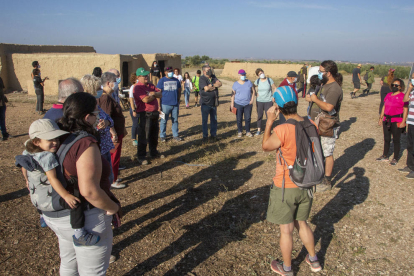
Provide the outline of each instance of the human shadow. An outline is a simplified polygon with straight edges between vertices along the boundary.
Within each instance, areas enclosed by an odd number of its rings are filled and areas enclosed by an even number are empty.
[[[244,184],[252,175],[249,171],[259,166],[264,162],[256,162],[245,169],[235,170],[239,159],[246,159],[256,154],[252,152],[240,155],[236,158],[228,158],[189,177],[184,179],[176,185],[166,191],[142,200],[141,203],[148,202],[170,195],[179,191],[187,190],[183,195],[179,196],[170,202],[154,209],[145,215],[124,224],[114,232],[114,235],[127,231],[132,228],[156,217],[160,217],[139,230],[127,238],[114,245],[114,251],[118,252],[132,244],[140,240],[160,227],[163,223],[176,218],[202,205],[215,197],[221,192],[235,190]],[[238,180],[227,183],[224,179]]]
[[[340,134],[349,130],[352,124],[356,122],[357,121],[357,117],[352,117],[347,120],[343,121],[340,122]]]
[[[267,202],[269,194],[269,186],[268,185],[249,191],[227,201],[223,206],[221,210],[216,213],[211,214],[196,223],[182,227],[187,231],[180,237],[161,251],[152,256],[129,271],[126,275],[141,275],[150,271],[161,264],[175,257],[190,248],[193,248],[183,256],[174,267],[163,275],[186,275],[196,267],[229,243],[245,239],[245,232],[251,225],[260,221],[264,220],[267,207]],[[242,182],[247,180],[252,177],[251,170],[261,165],[263,161],[252,163],[245,169],[232,172],[230,177],[244,178]],[[227,185],[227,190],[235,190],[244,184],[234,181]]]
[[[26,188],[25,188],[12,192],[2,195],[0,195],[0,203],[5,202],[7,201],[16,199],[29,194],[29,190]]]
[[[375,146],[375,139],[368,138],[346,149],[344,154],[335,161],[335,167],[341,168],[336,174],[331,183],[335,183],[340,179],[346,175],[344,179],[335,186],[340,189],[336,196],[332,199],[312,218],[311,223],[315,224],[316,228],[314,232],[315,244],[321,239],[321,248],[318,254],[318,258],[323,266],[326,252],[333,237],[334,231],[334,224],[342,220],[355,205],[363,203],[367,198],[369,191],[369,180],[365,175],[365,168],[354,167],[356,163],[363,159],[368,152]],[[297,266],[305,259],[307,252],[304,246],[294,262]],[[354,168],[352,173],[348,173],[350,168]],[[353,175],[356,179],[349,180]]]
[[[185,130],[181,131],[180,130],[180,135],[184,137],[185,140],[189,141],[185,143],[187,144],[180,144],[183,146],[187,146],[187,145],[196,143],[201,144],[203,139],[191,140],[191,136],[201,133],[202,133],[202,125],[200,121],[200,124],[192,126]],[[222,121],[217,124],[217,131],[226,128],[231,125],[236,123],[236,121]],[[229,136],[227,132],[222,134],[221,133],[217,135],[218,138],[223,139],[227,138]],[[210,129],[210,124],[208,124],[208,129]]]

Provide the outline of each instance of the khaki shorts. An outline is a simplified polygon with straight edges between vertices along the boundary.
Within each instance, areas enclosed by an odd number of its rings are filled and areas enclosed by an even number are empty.
[[[335,147],[336,138],[332,137],[327,137],[321,136],[321,144],[324,156],[325,157],[327,157],[332,156],[334,151]]]
[[[306,189],[303,190],[298,188],[285,188],[284,201],[282,203],[282,188],[276,187],[273,183],[270,190],[269,202],[266,219],[270,222],[280,225],[285,224],[289,224],[295,220],[300,221],[305,221],[308,219],[312,204],[312,198],[310,198]]]

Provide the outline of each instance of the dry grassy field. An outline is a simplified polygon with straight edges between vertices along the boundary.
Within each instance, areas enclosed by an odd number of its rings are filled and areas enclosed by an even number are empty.
[[[171,139],[171,121],[167,127],[167,142],[159,145],[160,150],[167,158],[153,161],[149,166],[140,166],[130,158],[136,153],[129,136],[124,140],[121,163],[126,169],[119,174],[128,188],[113,191],[121,201],[125,215],[120,228],[114,230],[114,253],[119,259],[109,267],[108,275],[275,275],[270,268],[270,260],[281,257],[278,227],[265,220],[270,185],[275,172],[275,152],[266,153],[261,150],[262,136],[237,138],[236,118],[229,110],[232,80],[223,80],[218,111],[218,142],[202,145],[201,115],[199,107],[185,108],[182,98],[179,120],[179,129],[184,141],[176,142]],[[344,99],[341,110],[341,134],[334,153],[335,161],[332,191],[315,195],[309,222],[315,233],[318,255],[325,269],[318,275],[413,275],[413,214],[414,208],[413,189],[414,183],[396,170],[405,166],[406,154],[406,135],[402,136],[402,156],[397,166],[374,160],[383,153],[382,129],[377,124],[380,99],[378,78],[369,96],[350,99],[351,83],[350,76],[345,76]],[[7,123],[10,133],[16,137],[0,143],[0,212],[2,216],[0,224],[0,275],[57,275],[59,268],[59,258],[57,238],[49,228],[40,228],[38,215],[31,203],[20,170],[14,166],[14,156],[22,152],[30,123],[41,117],[35,113],[34,98],[23,94],[8,94],[10,103],[7,110]],[[312,275],[296,231],[294,235],[293,267],[298,275]],[[307,101],[299,99],[299,114],[306,115]],[[252,131],[256,130],[256,108],[254,107],[252,117]],[[131,125],[130,113],[125,110],[128,130]],[[50,108],[55,99],[48,96],[46,108]],[[194,102],[192,93],[191,98],[192,107]]]

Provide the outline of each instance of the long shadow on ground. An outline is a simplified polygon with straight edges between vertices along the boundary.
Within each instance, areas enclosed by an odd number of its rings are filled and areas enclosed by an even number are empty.
[[[174,190],[186,190],[186,193],[178,197],[172,201],[157,208],[136,220],[124,224],[119,230],[129,229],[146,221],[161,215],[161,217],[142,228],[127,238],[114,245],[114,251],[118,252],[130,245],[137,242],[160,227],[166,221],[172,220],[205,203],[217,196],[222,191],[235,190],[244,184],[244,182],[251,178],[250,170],[261,165],[264,162],[258,162],[254,163],[245,169],[239,170],[234,170],[238,163],[238,160],[248,158],[256,154],[254,153],[246,153],[234,158],[229,158],[212,166],[202,170],[195,174],[183,180],[171,189]],[[230,184],[222,181],[227,179],[238,180],[230,182]],[[204,183],[197,187],[198,183]]]
[[[336,196],[327,203],[313,218],[311,222],[317,226],[314,232],[315,244],[320,240],[321,242],[321,249],[317,254],[322,266],[324,266],[326,252],[332,240],[335,230],[334,225],[343,219],[345,215],[357,205],[363,203],[368,196],[370,184],[368,179],[365,175],[365,169],[358,167],[354,167],[357,162],[363,159],[368,152],[374,148],[375,140],[371,138],[367,138],[345,150],[345,154],[335,160],[335,166],[342,169],[335,175],[333,183],[335,183],[344,176],[347,176],[335,186],[340,189]],[[300,264],[304,259],[307,253],[306,249],[303,246],[302,250],[293,263]],[[347,172],[353,167],[353,172],[349,173]],[[349,178],[356,177],[353,179]]]
[[[0,203],[5,202],[7,201],[16,199],[29,194],[29,192],[27,188],[25,188],[12,192],[2,195],[0,195]]]
[[[188,231],[179,238],[161,251],[139,264],[125,275],[141,275],[152,270],[152,269],[178,255],[192,247],[197,246],[190,251],[186,253],[178,263],[163,275],[185,275],[229,243],[235,241],[239,241],[245,238],[244,232],[253,224],[263,220],[266,211],[269,189],[268,185],[249,191],[227,201],[223,206],[221,210],[216,213],[209,215],[198,222],[184,227]],[[163,221],[172,219],[199,206],[214,198],[218,193],[218,189],[216,180],[212,180],[196,188],[200,190],[197,193],[191,192],[177,199],[177,203],[180,204],[178,213],[172,215],[168,214],[149,225],[149,230],[153,227],[158,227],[159,223]],[[252,170],[260,166],[263,162],[256,162],[241,170],[233,170],[238,161],[232,159],[229,165],[223,168],[224,164],[220,163],[215,166],[205,170],[202,174],[194,178],[198,183],[197,178],[212,174],[217,174],[217,169],[221,179],[233,179],[226,187],[226,191],[236,190],[252,177],[251,169]],[[244,154],[239,157],[246,158],[252,154]],[[193,200],[195,196],[199,197],[199,202]],[[193,181],[193,176],[188,181]],[[177,206],[171,205],[169,208]]]

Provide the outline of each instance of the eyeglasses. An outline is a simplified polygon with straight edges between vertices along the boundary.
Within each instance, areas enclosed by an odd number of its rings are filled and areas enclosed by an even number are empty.
[[[318,73],[324,73],[328,71],[322,71],[318,70]]]
[[[97,116],[98,115],[100,111],[94,111],[90,113],[90,115]]]
[[[397,84],[392,84],[391,87],[399,87],[401,85]]]

